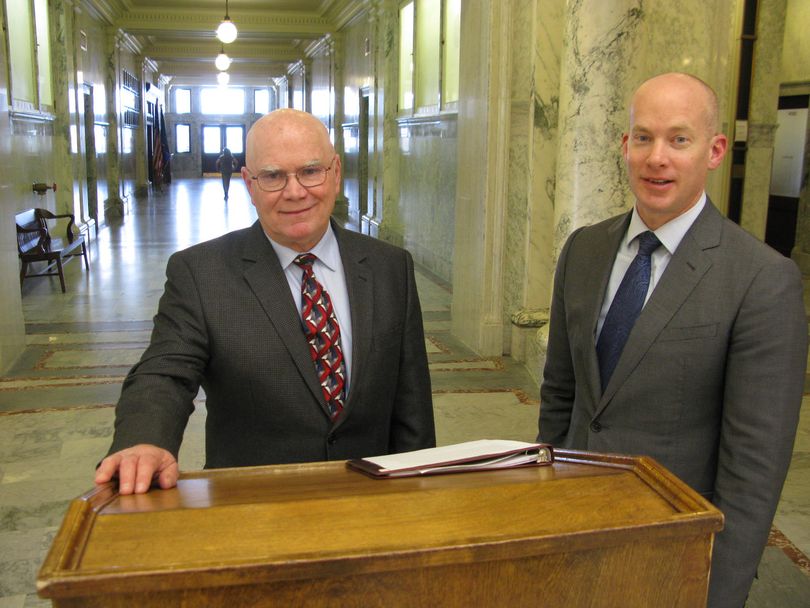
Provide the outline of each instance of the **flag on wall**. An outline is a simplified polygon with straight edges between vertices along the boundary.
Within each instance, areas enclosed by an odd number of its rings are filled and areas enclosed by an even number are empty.
[[[160,106],[160,136],[163,172],[162,175],[164,183],[171,183],[171,156],[165,123],[163,108]]]

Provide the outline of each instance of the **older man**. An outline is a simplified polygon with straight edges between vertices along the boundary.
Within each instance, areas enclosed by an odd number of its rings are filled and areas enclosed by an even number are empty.
[[[655,457],[725,513],[725,529],[716,537],[709,588],[709,606],[742,608],[764,547],[790,460],[802,396],[807,350],[807,324],[803,305],[801,277],[796,265],[751,236],[720,214],[704,193],[708,172],[720,165],[727,148],[727,139],[718,129],[717,97],[706,83],[688,74],[669,73],[645,81],[634,94],[630,110],[630,129],[621,142],[635,204],[631,212],[573,232],[561,253],[555,279],[547,359],[541,391],[539,438],[555,445],[604,452],[646,454]]]
[[[270,113],[255,123],[247,137],[246,164],[241,173],[260,219],[252,226],[174,254],[168,262],[165,292],[161,298],[150,345],[125,381],[116,411],[115,434],[110,452],[97,469],[95,481],[102,484],[117,475],[121,494],[146,492],[155,478],[162,488],[172,487],[178,478],[177,453],[200,385],[206,393],[206,467],[227,467],[343,459],[433,447],[435,440],[431,394],[420,308],[410,254],[400,248],[342,229],[330,220],[341,180],[341,164],[322,123],[308,113],[286,109]]]

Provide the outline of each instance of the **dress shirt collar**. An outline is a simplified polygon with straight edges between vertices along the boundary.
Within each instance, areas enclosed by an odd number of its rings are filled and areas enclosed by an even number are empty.
[[[318,259],[322,263],[331,271],[337,271],[340,267],[340,253],[336,237],[330,222],[325,233],[319,242],[312,248],[308,252],[314,254]],[[299,252],[278,243],[268,236],[268,239],[276,253],[282,268],[285,269],[292,264],[295,258],[302,253],[306,252]]]
[[[674,254],[679,244],[706,204],[706,195],[705,190],[696,204],[690,209],[666,223],[653,232],[670,255]],[[634,206],[629,226],[625,237],[624,246],[629,247],[630,243],[638,236],[649,229],[639,215],[636,206]]]

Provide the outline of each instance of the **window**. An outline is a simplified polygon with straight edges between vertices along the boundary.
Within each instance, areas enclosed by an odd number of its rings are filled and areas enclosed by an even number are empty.
[[[445,14],[443,34],[443,62],[442,99],[443,103],[457,102],[459,98],[459,74],[460,52],[460,22],[461,0],[445,0]]]
[[[175,131],[176,153],[190,153],[190,124],[177,124],[175,127]]]
[[[97,155],[106,154],[107,152],[107,127],[104,125],[95,124],[94,128],[95,150]]]
[[[177,88],[175,91],[175,109],[176,113],[191,113],[191,94],[190,89],[184,88]]]
[[[254,112],[260,114],[267,114],[270,110],[270,97],[268,89],[256,89],[254,92]]]
[[[39,99],[39,103],[44,105],[53,106],[53,99],[51,86],[50,59],[50,46],[48,11],[48,4],[47,0],[34,0],[34,10],[36,29],[36,50]]]
[[[8,58],[12,104],[12,109],[43,111],[53,107],[53,96],[51,86],[49,20],[47,0],[36,0],[29,2],[6,0],[5,9],[9,54]]]
[[[448,109],[448,105],[458,101],[460,46],[460,16],[461,0],[413,0],[402,5],[400,9],[400,55],[399,110],[424,113],[432,113]]]
[[[413,25],[414,3],[410,2],[400,9],[400,40],[399,69],[400,75],[399,98],[399,106],[400,110],[413,109]]]
[[[438,109],[439,101],[439,72],[441,49],[441,0],[417,0],[416,19],[416,41],[414,70],[417,82],[415,93],[415,104],[417,108],[423,108]]]
[[[243,114],[245,103],[244,89],[232,87],[212,87],[201,89],[201,112],[204,114]]]

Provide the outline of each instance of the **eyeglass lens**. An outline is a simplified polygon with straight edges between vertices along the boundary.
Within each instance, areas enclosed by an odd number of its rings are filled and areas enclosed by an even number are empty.
[[[295,172],[295,177],[302,186],[307,187],[312,187],[320,185],[325,181],[328,169],[321,166],[312,166],[310,167],[304,167]],[[266,191],[276,191],[281,190],[288,184],[288,174],[281,171],[266,171],[260,173],[257,178],[260,187]]]

